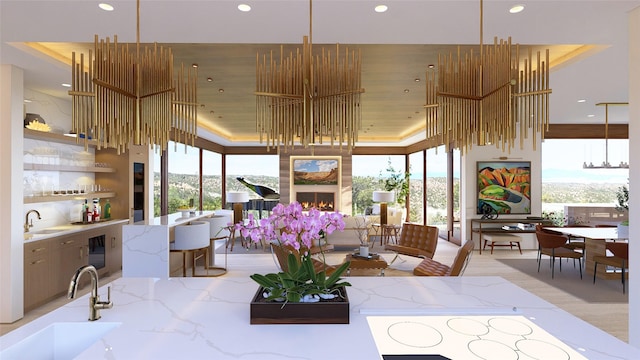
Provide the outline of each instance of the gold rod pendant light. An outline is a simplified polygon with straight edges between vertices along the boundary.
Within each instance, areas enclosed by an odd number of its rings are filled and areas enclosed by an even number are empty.
[[[280,48],[280,60],[275,59],[272,50],[269,55],[256,55],[256,129],[260,136],[260,143],[265,142],[268,150],[275,148],[279,153],[282,146],[286,152],[293,149],[297,143],[306,148],[315,144],[330,143],[332,147],[338,144],[341,151],[345,146],[350,153],[358,138],[358,131],[362,128],[360,95],[365,91],[361,86],[361,53],[347,50],[342,51],[337,43],[334,51],[323,49],[314,55],[312,43],[312,1],[309,0],[309,36],[303,36],[302,50],[299,48],[285,56],[284,44]]]
[[[171,49],[160,46],[155,42],[152,48],[140,46],[140,0],[137,0],[136,49],[130,53],[128,44],[119,44],[115,35],[112,43],[109,38],[100,41],[95,34],[94,51],[89,50],[87,60],[82,52],[78,63],[75,52],[72,53],[72,87],[69,93],[72,97],[72,131],[78,134],[84,134],[85,147],[90,136],[97,141],[98,148],[107,147],[116,148],[119,153],[126,151],[130,145],[155,145],[165,150],[173,132],[173,139],[177,142],[193,145],[197,132],[197,69],[189,68],[186,72],[183,65],[178,72],[178,78],[174,79],[173,55]]]
[[[609,138],[608,134],[609,116],[609,106],[624,106],[628,105],[628,102],[603,102],[595,104],[598,106],[605,106],[605,132],[604,136],[605,140],[605,158],[601,165],[595,165],[592,163],[587,164],[585,161],[583,164],[583,169],[628,169],[629,165],[627,162],[621,161],[619,165],[613,166],[609,163],[608,152],[608,142]]]
[[[515,145],[515,140],[519,137],[521,149],[531,129],[533,144],[535,150],[538,132],[542,136],[549,123],[549,52],[547,48],[545,58],[538,51],[535,62],[531,49],[523,62],[524,69],[520,70],[520,58],[519,45],[512,46],[511,37],[506,40],[494,38],[493,46],[483,46],[483,1],[480,0],[480,33],[479,56],[471,50],[469,54],[461,54],[460,46],[455,57],[453,53],[438,56],[437,73],[432,70],[427,70],[426,109],[426,140],[435,146],[444,145],[448,148],[458,148],[463,153],[475,145],[493,144],[505,151],[510,151]]]

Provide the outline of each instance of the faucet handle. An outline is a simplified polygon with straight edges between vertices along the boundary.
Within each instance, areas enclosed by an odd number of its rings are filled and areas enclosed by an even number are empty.
[[[97,309],[109,309],[113,307],[113,303],[111,301],[111,286],[108,286],[107,289],[108,293],[107,295],[108,297],[106,302],[104,301],[97,301],[96,304]]]

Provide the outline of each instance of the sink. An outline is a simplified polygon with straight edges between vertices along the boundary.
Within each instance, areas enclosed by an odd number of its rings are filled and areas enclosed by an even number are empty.
[[[77,356],[96,342],[109,332],[122,324],[115,322],[59,322],[54,323],[0,352],[0,358],[4,360],[15,359],[30,359],[34,360],[45,359],[71,359]]]
[[[31,232],[31,234],[36,235],[54,234],[60,232],[64,231],[66,229],[44,229],[42,230]]]

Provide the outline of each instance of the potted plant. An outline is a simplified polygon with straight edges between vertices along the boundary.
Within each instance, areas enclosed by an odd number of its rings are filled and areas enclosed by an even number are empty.
[[[315,309],[304,310],[301,304],[331,302],[347,298],[344,288],[351,285],[341,280],[340,276],[348,269],[350,263],[346,262],[335,269],[329,276],[325,270],[316,272],[313,259],[310,250],[323,234],[330,234],[335,231],[344,229],[344,221],[340,212],[322,213],[314,208],[304,213],[302,207],[297,201],[288,205],[279,204],[275,206],[270,216],[258,221],[250,214],[246,223],[237,223],[236,228],[244,237],[255,243],[266,242],[292,249],[287,258],[287,264],[279,273],[255,274],[249,276],[260,286],[251,304],[251,324],[282,323],[348,323],[348,302],[344,302],[339,310]],[[343,314],[347,318],[335,321],[336,313]],[[324,253],[321,252],[322,258],[324,264]]]
[[[389,157],[388,161],[388,165],[386,171],[386,176],[380,173],[380,178],[379,182],[383,187],[385,191],[391,191],[395,192],[395,197],[398,204],[402,205],[404,204],[409,193],[409,184],[410,172],[405,172],[403,173],[399,171],[397,172],[393,166]]]

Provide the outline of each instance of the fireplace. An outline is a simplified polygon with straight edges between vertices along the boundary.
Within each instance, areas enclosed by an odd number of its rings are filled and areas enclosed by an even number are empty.
[[[296,192],[296,199],[302,206],[304,210],[308,210],[312,208],[315,208],[321,211],[334,211],[335,197],[335,193],[331,192]]]

